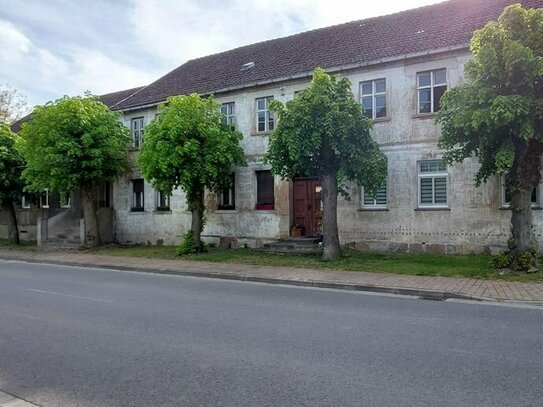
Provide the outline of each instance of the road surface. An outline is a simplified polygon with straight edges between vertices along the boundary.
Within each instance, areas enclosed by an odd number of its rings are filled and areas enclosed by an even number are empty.
[[[449,301],[441,302],[409,298],[188,277],[0,261],[0,390],[45,407],[90,406],[260,406],[508,406],[543,406],[543,308],[507,306]]]

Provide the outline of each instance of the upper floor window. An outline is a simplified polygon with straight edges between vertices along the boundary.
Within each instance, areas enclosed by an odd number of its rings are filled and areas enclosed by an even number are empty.
[[[422,72],[417,74],[418,106],[418,113],[434,113],[440,110],[440,101],[447,88],[446,79],[446,70],[444,69]]]
[[[131,125],[133,141],[133,145],[135,148],[139,148],[143,143],[144,131],[144,121],[143,117],[139,117],[141,118],[133,118],[131,121]]]
[[[231,181],[230,186],[222,189],[220,193],[219,200],[219,209],[226,210],[231,210],[235,209],[235,173],[231,173]]]
[[[375,119],[384,118],[387,116],[386,97],[386,79],[365,81],[360,83],[360,101],[363,107],[364,113],[368,118]]]
[[[264,97],[262,98],[256,98],[256,128],[257,132],[270,132],[274,130],[275,124],[273,112],[269,110],[269,103],[274,97]]]
[[[364,209],[369,209],[386,208],[388,203],[388,197],[387,184],[385,180],[385,184],[378,189],[374,195],[368,194],[362,187],[362,198],[361,207]]]
[[[274,198],[274,178],[270,170],[265,170],[263,171],[256,171],[257,191],[257,200],[256,209],[269,210],[273,210],[275,201]]]
[[[419,206],[428,207],[446,207],[448,204],[448,174],[445,162],[441,160],[436,160],[432,161],[425,161],[419,162],[418,176],[419,178]]]
[[[221,109],[222,119],[224,124],[229,125],[236,126],[235,105],[234,101],[229,103],[226,103],[222,104]]]

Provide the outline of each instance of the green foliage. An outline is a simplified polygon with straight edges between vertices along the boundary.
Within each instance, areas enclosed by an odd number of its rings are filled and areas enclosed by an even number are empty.
[[[510,253],[511,252],[505,251],[500,253],[492,258],[490,263],[490,267],[494,269],[505,269],[510,268],[510,267],[512,263],[512,259]]]
[[[349,80],[328,75],[324,70],[317,68],[314,72],[311,86],[300,93],[285,105],[275,99],[271,104],[271,108],[279,116],[278,125],[270,140],[269,147],[266,159],[271,165],[274,173],[288,179],[298,176],[317,176],[323,174],[336,174],[340,189],[346,191],[345,184],[347,180],[356,182],[370,192],[375,191],[385,180],[387,169],[387,159],[371,137],[370,132],[372,125],[371,120],[364,116],[360,105],[354,98]]]
[[[543,9],[534,9],[526,10],[517,4],[506,8],[497,22],[490,22],[482,29],[475,32],[471,42],[471,50],[475,58],[467,63],[465,72],[468,80],[467,84],[450,89],[446,92],[441,101],[441,109],[437,115],[437,122],[442,125],[442,135],[438,145],[446,151],[445,158],[449,163],[461,161],[474,155],[478,157],[482,165],[475,178],[478,184],[487,180],[490,175],[503,173],[512,168],[515,160],[522,161],[523,157],[518,154],[522,146],[538,144],[542,144],[543,108]]]
[[[194,238],[193,232],[194,231],[190,230],[185,233],[182,243],[176,248],[176,256],[183,256],[191,254],[200,253],[206,251],[205,247],[201,242],[197,242]]]
[[[527,271],[533,267],[537,267],[540,261],[540,257],[536,249],[531,248],[524,251],[518,255],[511,251],[505,251],[493,257],[491,261],[490,266],[495,269],[502,269],[513,268],[516,270],[520,270]]]
[[[24,161],[15,147],[17,136],[11,132],[8,126],[4,123],[0,123],[0,205],[17,199],[22,193],[24,184],[21,179],[21,174],[24,167]]]
[[[160,190],[169,193],[179,186],[186,192],[189,206],[197,200],[204,187],[215,192],[228,185],[231,181],[230,175],[234,166],[245,165],[244,153],[239,144],[243,135],[221,121],[220,105],[212,97],[202,98],[196,94],[170,97],[166,104],[159,106],[159,114],[146,126],[146,138],[138,155],[137,161],[142,170],[144,177]]]
[[[46,188],[61,192],[114,180],[116,176],[128,170],[127,150],[130,140],[130,132],[119,120],[120,114],[110,111],[108,107],[93,97],[65,97],[35,108],[31,120],[23,125],[20,134],[22,140],[18,144],[27,166],[22,175],[28,183],[28,189],[38,191]]]

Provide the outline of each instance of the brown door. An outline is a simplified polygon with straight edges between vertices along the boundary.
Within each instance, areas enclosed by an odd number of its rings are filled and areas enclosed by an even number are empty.
[[[321,187],[318,179],[314,178],[295,178],[293,182],[294,208],[294,224],[301,225],[304,227],[304,232],[305,236],[322,236],[322,219],[321,196]]]

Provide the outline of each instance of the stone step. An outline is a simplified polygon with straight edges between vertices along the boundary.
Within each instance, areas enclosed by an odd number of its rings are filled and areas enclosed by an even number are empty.
[[[304,237],[302,238],[292,238],[282,239],[276,242],[272,243],[265,244],[261,250],[261,251],[279,253],[297,253],[304,254],[321,253],[322,249],[320,243],[322,238]]]

